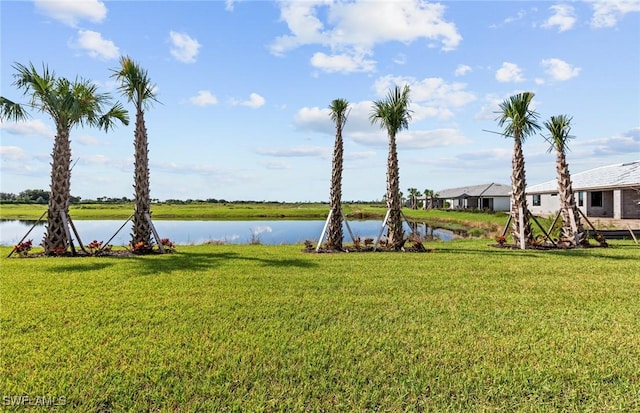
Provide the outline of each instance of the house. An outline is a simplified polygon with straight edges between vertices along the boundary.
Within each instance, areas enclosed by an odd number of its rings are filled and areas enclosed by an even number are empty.
[[[579,209],[588,217],[599,217],[621,219],[640,219],[640,161],[610,165],[589,170],[571,175],[573,192]],[[557,180],[552,180],[535,185],[528,186],[526,191],[529,210],[536,215],[551,215],[556,213],[560,208],[557,185]]]
[[[445,189],[436,192],[435,208],[463,209],[477,209],[495,211],[508,211],[510,208],[510,186],[496,183]]]

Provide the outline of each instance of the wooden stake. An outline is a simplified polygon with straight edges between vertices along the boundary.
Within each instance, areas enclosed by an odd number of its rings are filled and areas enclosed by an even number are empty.
[[[48,210],[45,210],[38,220],[33,224],[33,225],[18,243],[19,244],[21,244],[27,237],[30,233],[37,225],[48,212]],[[14,249],[13,248],[7,257],[7,258],[12,257],[10,256],[14,253]]]
[[[329,224],[330,219],[333,213],[333,209],[331,209],[328,215],[324,226],[317,244],[316,251],[317,252],[319,251],[327,229]]]
[[[520,247],[522,250],[526,249],[525,241],[524,220],[524,214],[522,206],[520,206],[518,212],[519,210],[519,229]]]
[[[83,252],[87,253],[81,240],[78,232],[70,216],[68,216],[68,220],[69,224],[75,235],[78,242],[80,248]]]
[[[151,228],[153,234],[159,249],[160,253],[164,254],[165,252],[164,247],[162,244],[153,222],[152,222],[150,214],[147,211],[144,215]]]
[[[529,211],[528,210],[529,216],[537,225],[544,234],[549,242],[550,242],[555,246],[553,247],[557,247],[557,245],[553,240],[549,234],[542,226],[537,220],[535,216]]]
[[[627,224],[628,229],[631,235],[634,240],[635,243],[638,244],[638,240],[637,240],[635,235],[629,224]]]
[[[71,250],[72,255],[76,256],[76,251],[70,234],[68,221],[66,215],[65,211],[60,211],[60,215],[63,222],[63,225],[67,239],[68,242]]]
[[[380,232],[377,237],[374,245],[373,250],[376,251],[378,243],[387,224],[388,219],[390,215],[391,210],[389,209],[388,209],[384,218],[381,228]]]
[[[355,243],[355,238],[353,233],[351,229],[347,219],[343,211],[341,211],[343,219],[351,238],[353,243]]]
[[[134,215],[133,213],[111,237],[107,242],[102,245],[98,251],[101,252],[115,237],[126,225],[133,217]]]
[[[507,233],[509,227],[511,223],[513,218],[511,214],[509,214],[509,217],[505,226],[502,233],[502,237],[505,237]]]

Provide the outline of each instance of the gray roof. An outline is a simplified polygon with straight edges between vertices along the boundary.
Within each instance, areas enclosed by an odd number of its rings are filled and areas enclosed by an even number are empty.
[[[510,196],[511,186],[495,183],[490,183],[488,184],[477,185],[455,188],[445,189],[435,192],[438,194],[438,198],[445,199],[450,199],[468,197],[506,197]]]
[[[634,161],[634,162],[610,165],[592,169],[571,175],[572,187],[573,191],[586,190],[611,189],[615,188],[636,187],[640,187],[640,161]],[[528,186],[526,192],[529,193],[553,193],[557,192],[557,180],[554,179],[540,184]]]

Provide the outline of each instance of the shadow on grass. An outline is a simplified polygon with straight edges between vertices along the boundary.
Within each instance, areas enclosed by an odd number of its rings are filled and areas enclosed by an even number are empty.
[[[437,251],[453,254],[463,254],[490,255],[496,257],[504,256],[512,258],[519,257],[532,257],[543,258],[549,255],[570,258],[596,258],[620,261],[628,260],[636,262],[638,257],[633,255],[635,251],[640,252],[640,248],[626,245],[617,245],[604,248],[595,246],[586,248],[562,249],[551,248],[549,249],[528,249],[524,250],[513,248],[505,248],[489,246],[476,249],[472,248],[438,247]],[[605,252],[609,250],[620,250],[625,249],[625,255],[610,255]]]
[[[114,265],[114,263],[79,263],[75,260],[74,263],[64,264],[66,265],[52,267],[47,269],[48,272],[57,273],[87,272],[95,271],[99,271]]]
[[[128,259],[137,261],[140,275],[151,275],[161,273],[171,273],[175,271],[194,271],[194,272],[211,270],[224,265],[234,265],[233,260],[240,266],[245,262],[255,262],[264,266],[290,268],[312,268],[317,266],[317,264],[308,259],[298,258],[266,258],[244,255],[231,252],[214,253],[216,252],[206,253],[177,252],[175,253],[139,259],[130,256]]]

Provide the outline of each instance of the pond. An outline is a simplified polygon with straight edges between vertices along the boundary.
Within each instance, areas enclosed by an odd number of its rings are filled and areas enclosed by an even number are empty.
[[[216,242],[228,244],[247,244],[254,242],[271,245],[286,244],[301,244],[310,239],[316,245],[325,224],[325,220],[287,220],[201,221],[155,220],[154,224],[160,237],[169,239],[177,245],[201,244],[209,242]],[[75,220],[74,223],[82,240],[85,245],[94,240],[107,242],[126,221],[122,220]],[[34,225],[36,221],[12,220],[0,220],[0,245],[16,245]],[[376,239],[381,230],[382,220],[350,220],[349,225],[355,237]],[[460,236],[451,231],[432,227],[424,223],[412,223],[414,230],[422,235],[426,240],[436,239],[447,241]],[[129,244],[130,239],[131,221],[120,230],[110,243],[117,246]],[[45,232],[45,221],[40,221],[26,238],[33,240],[34,245],[40,244]],[[346,224],[343,229],[345,243],[352,243]],[[409,224],[404,222],[405,231],[410,232]]]

